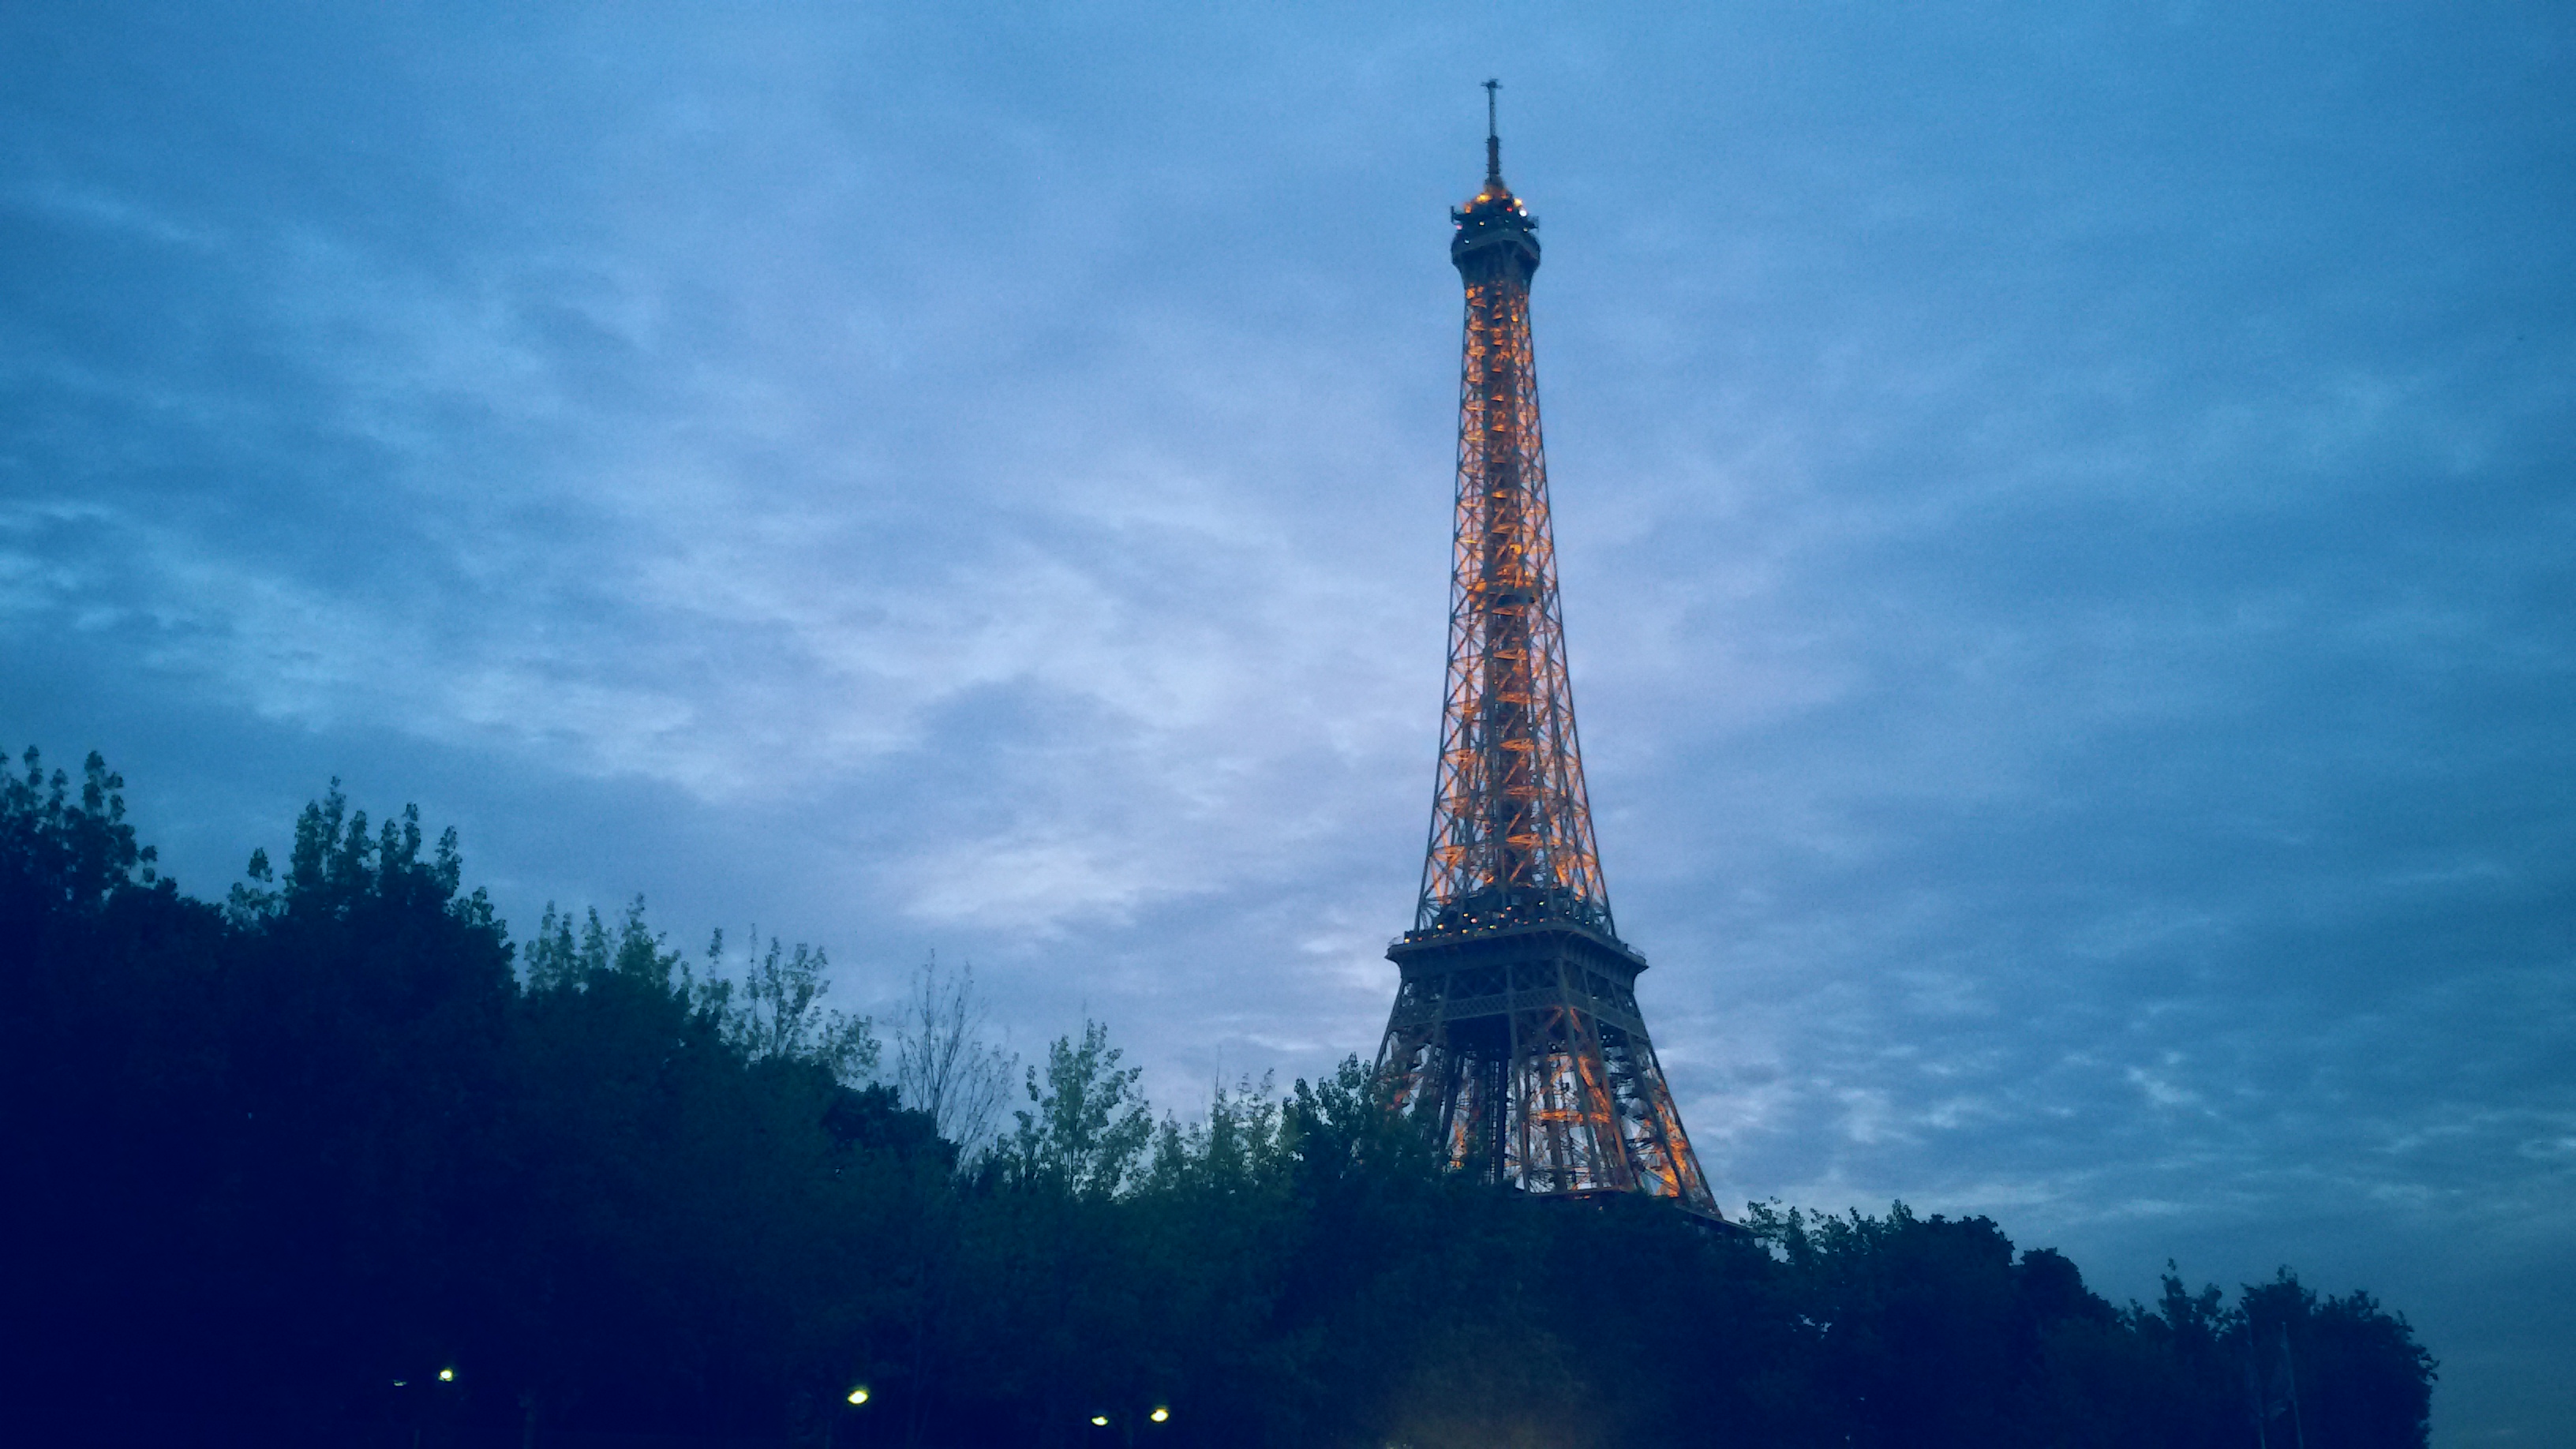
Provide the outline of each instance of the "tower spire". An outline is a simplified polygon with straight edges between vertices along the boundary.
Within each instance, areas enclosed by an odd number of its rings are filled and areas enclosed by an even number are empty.
[[[1540,259],[1536,218],[1501,182],[1492,107],[1499,82],[1489,81],[1488,173],[1483,191],[1453,211],[1451,255],[1465,289],[1448,662],[1431,825],[1414,925],[1388,949],[1402,979],[1377,1064],[1386,1091],[1453,1167],[1538,1195],[1637,1192],[1671,1198],[1711,1221],[1719,1217],[1640,1016],[1632,985],[1647,963],[1617,937],[1598,855],[1578,745],[1560,605],[1530,325],[1530,286]]]
[[[1488,136],[1486,140],[1487,173],[1486,182],[1489,189],[1501,188],[1503,183],[1499,165],[1499,143],[1496,119],[1496,96],[1500,86],[1499,79],[1489,79],[1482,85],[1488,92]]]

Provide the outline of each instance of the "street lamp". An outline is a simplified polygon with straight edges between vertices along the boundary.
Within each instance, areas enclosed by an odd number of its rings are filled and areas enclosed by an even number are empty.
[[[1150,1409],[1140,1414],[1132,1408],[1120,1410],[1116,1417],[1117,1422],[1123,1425],[1123,1441],[1131,1447],[1136,1443],[1137,1427],[1140,1418],[1158,1426],[1167,1424],[1172,1416],[1168,1404],[1156,1404]],[[1088,1423],[1096,1429],[1107,1429],[1113,1425],[1113,1416],[1105,1411],[1088,1416]]]
[[[865,1385],[853,1387],[846,1396],[846,1401],[853,1406],[866,1404],[869,1400],[871,1394]]]

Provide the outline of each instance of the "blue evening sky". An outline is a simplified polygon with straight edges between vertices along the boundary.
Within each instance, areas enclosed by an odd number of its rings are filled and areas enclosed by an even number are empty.
[[[639,891],[678,943],[751,926],[829,947],[843,1004],[884,1008],[925,953],[973,963],[1015,1050],[1104,1018],[1174,1109],[1241,1074],[1310,1074],[1377,1045],[1419,868],[1439,697],[1460,303],[1444,213],[1478,178],[1485,76],[1502,76],[1506,173],[1544,221],[1535,313],[1571,650],[1605,863],[1657,1040],[1721,1198],[1994,1215],[2024,1246],[2060,1246],[2112,1297],[2149,1297],[2167,1257],[2194,1283],[2260,1281],[2279,1264],[2405,1310],[2442,1361],[2439,1444],[2576,1440],[2576,214],[2576,9],[2554,4],[901,5],[21,4],[0,8],[0,744],[108,753],[184,887],[216,896],[335,774],[375,814],[417,800],[524,935],[547,902],[612,909]]]

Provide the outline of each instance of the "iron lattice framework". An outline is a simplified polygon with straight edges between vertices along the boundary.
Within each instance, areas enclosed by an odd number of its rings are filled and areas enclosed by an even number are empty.
[[[1540,1195],[1640,1192],[1669,1197],[1713,1219],[1718,1211],[1685,1134],[1635,1002],[1634,981],[1647,962],[1617,938],[1591,825],[1566,664],[1529,320],[1529,286],[1540,259],[1536,219],[1503,182],[1490,115],[1486,179],[1476,198],[1455,210],[1451,253],[1466,290],[1447,686],[1430,834],[1414,926],[1389,948],[1402,979],[1378,1063],[1395,1105],[1433,1136],[1453,1166]]]

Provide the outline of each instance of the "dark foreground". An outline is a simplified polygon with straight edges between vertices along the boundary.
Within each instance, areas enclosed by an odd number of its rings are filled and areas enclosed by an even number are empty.
[[[642,923],[554,920],[515,947],[480,892],[465,894],[452,835],[429,847],[410,812],[374,831],[334,794],[299,819],[286,863],[207,903],[154,878],[102,763],[80,783],[43,775],[33,755],[0,789],[0,1149],[10,1167],[0,1259],[14,1349],[0,1359],[0,1396],[16,1442],[324,1445],[1304,1445],[2202,1446],[2421,1446],[2434,1367],[2407,1327],[2363,1293],[2320,1298],[2289,1275],[2227,1296],[2170,1279],[2155,1305],[2110,1305],[2056,1252],[2016,1249],[1992,1221],[1752,1210],[1746,1234],[1713,1236],[1651,1201],[1559,1210],[1446,1178],[1374,1102],[1359,1064],[1286,1093],[1219,1093],[1199,1125],[1156,1124],[1100,1028],[1055,1044],[1011,1127],[968,1161],[889,1085],[868,1027],[819,1009],[820,956],[771,950],[730,982],[695,973]]]

